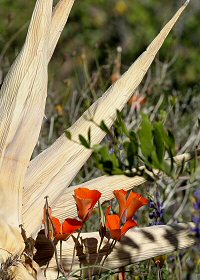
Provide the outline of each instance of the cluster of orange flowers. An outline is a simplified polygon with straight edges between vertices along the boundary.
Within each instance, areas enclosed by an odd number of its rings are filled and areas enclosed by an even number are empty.
[[[49,207],[45,207],[44,211],[44,215],[43,222],[48,230],[46,234],[48,238],[53,239],[60,241],[67,240],[71,235],[79,230],[81,230],[84,224],[91,216],[94,208],[96,204],[99,200],[101,196],[100,192],[96,190],[90,190],[87,188],[79,188],[74,191],[74,197],[76,202],[78,214],[78,219],[72,218],[67,218],[62,224],[58,218],[52,216],[52,209]],[[148,199],[144,198],[139,194],[133,192],[132,191],[128,197],[128,192],[122,189],[123,190],[115,190],[114,194],[119,204],[119,214],[111,214],[111,206],[108,206],[106,213],[106,221],[105,226],[110,234],[111,238],[118,241],[122,239],[127,231],[132,228],[138,225],[133,219],[133,217],[138,209],[144,205],[148,204]]]
[[[106,213],[106,226],[109,230],[111,237],[116,240],[121,240],[124,236],[127,231],[132,228],[136,226],[137,226],[137,224],[133,219],[133,217],[138,209],[144,205],[148,204],[148,199],[147,199],[143,197],[139,194],[133,192],[132,191],[128,197],[127,198],[128,193],[124,190],[120,190],[116,190],[115,189],[114,194],[119,204],[119,214],[110,214],[111,206],[108,207]]]

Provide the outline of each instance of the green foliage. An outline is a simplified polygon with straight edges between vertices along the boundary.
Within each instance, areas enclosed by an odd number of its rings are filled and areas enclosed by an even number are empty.
[[[81,135],[79,135],[79,139],[81,144],[85,147],[89,149],[90,147],[90,145],[89,140],[88,140]],[[90,135],[90,129],[88,132],[88,135]]]
[[[152,125],[149,120],[147,116],[145,115],[143,115],[143,117],[141,127],[139,131],[139,135],[141,150],[143,155],[147,160],[147,161],[151,162],[152,161],[152,157],[154,150],[153,139],[153,135],[152,131],[153,129]]]
[[[96,164],[97,167],[110,175],[119,174],[124,174],[128,176],[134,176],[144,171],[140,166],[145,166],[149,170],[157,169],[165,173],[170,176],[174,176],[173,161],[173,157],[175,154],[175,142],[173,134],[168,130],[166,130],[162,122],[159,121],[151,123],[147,115],[143,114],[141,123],[137,131],[131,130],[129,131],[125,123],[122,118],[122,114],[117,111],[117,118],[114,126],[112,130],[108,128],[103,120],[99,126],[104,132],[107,132],[111,145],[110,149],[108,143],[104,144],[96,145],[92,147]],[[85,147],[89,148],[89,141],[80,135],[79,137],[80,141]],[[89,130],[88,135],[91,134]],[[122,158],[122,151],[124,156]]]
[[[65,136],[70,140],[71,140],[71,136],[72,138],[70,131],[66,130],[65,132]]]

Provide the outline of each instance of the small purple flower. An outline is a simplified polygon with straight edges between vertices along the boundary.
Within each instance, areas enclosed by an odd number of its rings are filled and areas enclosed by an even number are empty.
[[[152,208],[155,209],[155,203],[150,199],[149,205],[151,209]]]
[[[200,223],[200,215],[196,215],[198,216],[193,216],[192,219],[193,222],[197,224],[198,223]]]
[[[119,144],[118,146],[119,150],[123,150],[125,148],[123,146]]]
[[[151,210],[150,214],[149,212],[149,218],[153,221],[149,224],[152,225],[159,225],[164,224],[163,219],[164,213],[163,202],[160,201],[160,192],[156,193],[155,200],[154,198],[150,198],[149,202],[149,206]]]
[[[200,239],[200,189],[197,189],[194,193],[195,201],[194,205],[193,203],[194,213],[192,217],[192,220],[195,224],[195,229],[194,227],[193,231],[198,239]]]
[[[125,159],[125,155],[123,154],[121,154],[121,161],[124,161]]]
[[[112,147],[109,149],[109,153],[112,154],[115,152],[114,147]]]
[[[196,211],[200,210],[200,189],[199,189],[195,191],[194,194],[196,201],[193,205],[193,206]]]
[[[195,191],[194,194],[194,195],[198,201],[199,203],[200,201],[200,189],[199,189]]]

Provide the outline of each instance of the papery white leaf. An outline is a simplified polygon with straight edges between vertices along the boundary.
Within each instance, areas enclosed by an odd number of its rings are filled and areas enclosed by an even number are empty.
[[[143,184],[146,180],[142,177],[139,176],[129,177],[121,175],[116,175],[114,176],[102,176],[79,185],[70,187],[71,188],[66,189],[62,195],[55,204],[52,205],[53,215],[57,217],[62,220],[66,219],[66,215],[69,217],[77,217],[77,210],[74,198],[73,199],[74,190],[78,188],[85,187],[91,190],[97,190],[101,192],[101,196],[100,201],[102,203],[114,198],[113,191],[121,189],[128,190],[133,189]]]
[[[125,266],[137,262],[153,258],[154,257],[168,254],[175,251],[175,250],[187,248],[195,244],[195,239],[191,232],[192,223],[188,224],[179,224],[172,226],[163,225],[132,229],[127,232],[123,240],[116,244],[112,252],[108,257],[104,265],[105,270],[107,268],[113,269]],[[83,242],[86,241],[92,254],[86,256],[89,261],[89,265],[94,264],[97,256],[95,252],[96,245],[95,239],[100,243],[100,237],[98,232],[94,232],[90,233],[85,233],[81,234]],[[71,237],[67,242],[63,243],[62,256],[62,262],[66,271],[69,271],[73,254],[74,242]],[[49,268],[47,271],[47,279],[51,280],[55,279],[57,268],[54,257],[49,264]],[[74,262],[73,271],[79,270],[80,265],[77,255]],[[109,247],[106,247],[104,253],[100,252],[100,256],[105,255]],[[105,245],[107,241],[105,237],[103,245]],[[83,272],[88,273],[88,268]]]
[[[49,61],[54,51],[57,44],[58,40],[65,25],[68,19],[70,12],[75,0],[60,0],[56,6],[55,7],[53,11],[51,26],[50,32],[49,47]]]
[[[0,212],[10,224],[19,225],[21,217],[22,197],[22,193],[25,173],[33,150],[38,138],[43,118],[47,92],[47,76],[48,54],[49,26],[50,27],[52,12],[52,0],[38,0],[35,7],[24,46],[9,71],[3,83],[0,95],[0,187],[1,191],[0,202],[1,207]]]

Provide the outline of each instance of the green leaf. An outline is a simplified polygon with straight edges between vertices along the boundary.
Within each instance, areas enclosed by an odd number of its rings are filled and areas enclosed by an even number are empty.
[[[99,149],[97,153],[98,157],[97,162],[98,160],[98,164],[100,164],[101,169],[105,171],[107,173],[111,175],[113,171],[114,170],[119,168],[119,163],[118,159],[115,154],[110,154],[107,146],[104,146],[100,149]]]
[[[65,131],[65,135],[70,141],[72,137],[70,131],[66,130]]]
[[[134,154],[134,147],[133,143],[129,142],[127,152],[127,158],[129,166],[130,171],[132,168],[133,168],[135,155]]]
[[[157,157],[157,158],[160,164],[161,163],[162,163],[164,158],[165,152],[165,147],[163,137],[163,124],[161,123],[157,123],[154,125],[153,134],[154,138],[153,139],[154,144]]]
[[[121,112],[117,110],[117,124],[116,124],[118,131],[121,130],[128,138],[129,136],[129,132],[124,121],[123,120],[121,114]]]
[[[137,167],[138,159],[138,145],[136,135],[135,136],[135,137],[131,139],[132,141],[133,142],[126,141],[128,142],[125,142],[123,146],[124,146],[124,149],[126,152],[128,162],[128,166],[129,170],[132,170],[133,167]]]
[[[136,155],[138,155],[139,146],[138,142],[138,138],[135,132],[133,131],[131,131],[130,134],[130,140],[133,146],[135,156]]]
[[[142,120],[141,127],[138,134],[139,134],[139,138],[141,147],[141,150],[144,156],[149,161],[154,150],[153,139],[153,135],[152,133],[153,129],[152,125],[147,116],[143,114],[142,116]]]
[[[88,131],[88,143],[90,147],[91,144],[91,126]]]
[[[103,160],[105,161],[110,159],[110,156],[109,151],[107,146],[102,146],[99,150],[98,152],[102,159]]]
[[[113,164],[111,160],[107,160],[107,161],[102,162],[103,170],[107,173],[111,175],[112,175],[113,168]]]
[[[169,176],[173,176],[172,169],[171,163],[170,165],[167,161],[163,161],[161,166],[159,166],[160,171],[161,170]]]
[[[107,126],[103,120],[102,120],[100,124],[101,131],[102,129],[105,133],[110,135],[111,134],[110,130]]]
[[[175,155],[175,140],[174,136],[170,130],[168,130],[168,146],[171,151],[173,156]]]
[[[81,135],[79,135],[79,139],[82,145],[87,148],[89,149],[90,147],[90,145],[86,139]]]
[[[159,128],[161,134],[166,148],[169,154],[171,154],[173,157],[175,154],[175,140],[174,136],[170,130],[167,131],[165,130],[163,125],[160,125]]]

